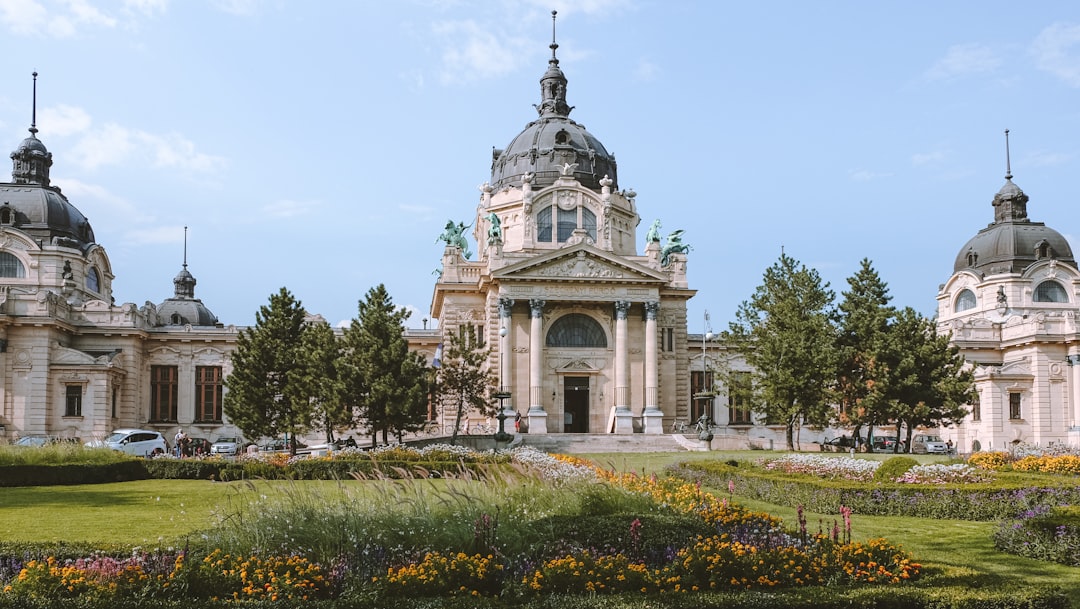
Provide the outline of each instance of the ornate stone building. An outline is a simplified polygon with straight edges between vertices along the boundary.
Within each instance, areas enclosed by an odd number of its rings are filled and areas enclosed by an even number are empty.
[[[37,136],[36,113],[28,136],[11,155],[13,166],[11,182],[0,184],[0,438],[43,434],[83,440],[102,437],[117,427],[147,427],[169,434],[179,426],[211,438],[230,430],[222,417],[223,378],[231,371],[228,356],[235,342],[236,327],[224,327],[193,293],[196,281],[185,264],[174,280],[175,295],[158,305],[114,304],[112,295],[113,271],[105,248],[96,242],[89,221],[49,179],[53,158]]]
[[[973,368],[979,397],[970,414],[958,428],[945,430],[943,436],[952,437],[961,451],[1004,450],[1019,442],[1043,445],[1058,443],[1080,445],[1080,329],[1077,324],[1080,275],[1070,245],[1058,231],[1028,218],[1028,197],[1014,182],[1007,162],[1006,183],[992,200],[994,219],[963,246],[956,257],[953,274],[937,293],[939,331],[949,333]]]
[[[658,222],[645,238],[644,254],[637,254],[639,215],[634,192],[619,189],[616,160],[584,126],[569,118],[566,78],[560,68],[553,41],[551,58],[542,79],[538,115],[502,150],[494,150],[490,182],[484,183],[471,229],[479,250],[474,261],[462,237],[465,223],[448,222],[441,274],[435,285],[431,313],[446,334],[465,324],[474,324],[493,350],[491,365],[498,370],[499,384],[510,393],[505,408],[523,415],[528,433],[662,433],[675,418],[690,416],[690,371],[687,350],[686,302],[696,293],[687,286],[685,247],[675,230],[661,246]]]

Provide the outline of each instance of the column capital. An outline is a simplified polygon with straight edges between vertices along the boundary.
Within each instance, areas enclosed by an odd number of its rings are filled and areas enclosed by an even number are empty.
[[[625,320],[631,306],[631,301],[625,301],[621,300],[614,303],[616,316],[616,320]]]
[[[644,303],[645,315],[645,320],[657,321],[658,312],[660,307],[660,301],[648,301]]]
[[[529,302],[530,310],[530,314],[531,318],[541,318],[542,316],[544,306],[546,305],[546,301],[541,299],[530,299]]]
[[[498,301],[499,318],[507,318],[511,317],[511,313],[514,303],[513,299],[505,297],[500,297]]]

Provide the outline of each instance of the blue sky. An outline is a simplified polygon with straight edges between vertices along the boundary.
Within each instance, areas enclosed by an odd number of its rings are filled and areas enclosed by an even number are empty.
[[[503,148],[534,116],[551,36],[550,10],[558,9],[558,52],[575,118],[617,156],[620,186],[638,192],[640,253],[647,227],[656,218],[690,244],[690,332],[700,332],[708,309],[714,330],[724,329],[782,251],[818,270],[839,296],[862,258],[869,258],[891,289],[895,304],[934,314],[936,293],[965,242],[993,219],[991,199],[1005,181],[1004,129],[1010,129],[1013,180],[1031,197],[1028,213],[1080,246],[1080,7],[1072,2],[1017,3],[988,0],[944,2],[744,2],[657,0],[383,0],[0,0],[0,146],[11,152],[26,135],[31,116],[31,72],[39,71],[37,127],[54,160],[52,179],[88,218],[112,262],[117,303],[165,300],[181,265],[186,224],[189,269],[197,279],[196,295],[226,324],[251,325],[257,310],[282,286],[333,323],[351,319],[368,288],[384,283],[397,305],[416,309],[408,325],[422,326],[443,247],[434,242],[448,219],[470,222],[490,169],[492,147]]]

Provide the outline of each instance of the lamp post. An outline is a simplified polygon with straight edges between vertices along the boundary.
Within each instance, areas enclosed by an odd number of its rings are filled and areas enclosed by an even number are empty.
[[[505,355],[503,351],[503,346],[501,343],[499,355],[500,363],[499,369],[500,373],[500,385],[494,396],[499,402],[499,409],[496,417],[498,421],[498,431],[494,434],[494,438],[496,445],[508,442],[514,437],[505,431],[505,421],[507,417],[504,406],[504,400],[511,398],[510,387],[502,385],[505,379],[503,377],[503,367]],[[505,338],[509,332],[505,325],[500,328],[499,332],[500,338]]]
[[[706,442],[711,442],[713,435],[711,428],[712,419],[710,409],[711,403],[714,397],[711,387],[707,387],[708,377],[707,342],[714,338],[709,321],[709,315],[707,309],[704,313],[704,323],[702,339],[702,390],[700,396],[702,403],[702,414],[698,421],[699,439]]]

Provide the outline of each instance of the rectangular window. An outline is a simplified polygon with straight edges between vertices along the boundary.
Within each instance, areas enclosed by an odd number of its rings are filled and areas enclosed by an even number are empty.
[[[82,393],[83,389],[81,385],[66,385],[66,395],[65,416],[70,417],[82,417]]]
[[[537,217],[537,235],[536,240],[539,242],[551,243],[552,239],[552,207],[548,207],[538,212]]]
[[[972,406],[972,420],[976,422],[981,421],[981,398],[977,398]]]
[[[729,422],[733,425],[753,425],[751,402],[751,385],[750,372],[734,372],[731,378],[731,384],[728,389]]]
[[[178,388],[178,366],[151,366],[151,403],[150,420],[154,422],[175,422],[177,418]]]
[[[196,422],[222,422],[222,397],[223,393],[222,374],[222,368],[218,366],[197,366],[196,371],[196,395],[195,414]]]
[[[695,421],[706,413],[711,419],[713,415],[712,407],[715,396],[710,393],[714,390],[713,379],[713,372],[691,371],[691,422]]]
[[[1009,395],[1009,418],[1015,420],[1021,419],[1021,393],[1011,392]]]
[[[661,349],[666,352],[674,352],[674,328],[662,328],[662,340]]]

